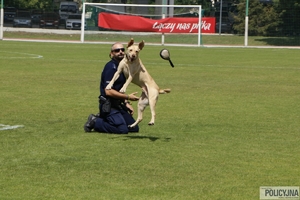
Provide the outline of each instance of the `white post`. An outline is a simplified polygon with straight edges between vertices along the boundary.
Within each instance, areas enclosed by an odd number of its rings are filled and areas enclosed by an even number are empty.
[[[198,46],[202,45],[201,44],[201,38],[202,24],[202,7],[200,4],[199,9],[199,17],[198,26],[199,24],[198,31]]]
[[[3,29],[4,17],[4,13],[3,6],[1,3],[1,7],[0,20],[0,40],[3,40]]]
[[[83,3],[83,9],[82,10],[81,23],[82,21],[81,26],[81,41],[83,44],[84,40],[84,35],[85,21],[85,3]]]
[[[220,6],[220,10],[219,21],[219,36],[221,34],[221,30],[222,20],[222,14],[223,10],[222,9],[223,5],[223,1],[221,0]]]
[[[161,44],[164,45],[165,41],[165,36],[163,32],[162,31]],[[162,19],[164,19],[165,18],[165,14],[163,13],[162,15]]]
[[[162,9],[162,19],[166,18],[165,17],[166,12],[167,14],[166,9],[168,8],[164,7]],[[162,35],[161,42],[163,46],[165,42],[165,36],[163,32]],[[165,0],[163,0],[162,3],[162,5],[167,5],[167,1]]]
[[[245,35],[244,42],[244,46],[248,46],[248,16],[246,16],[245,19]]]
[[[244,45],[247,46],[248,46],[248,16],[249,4],[249,0],[246,0],[246,4],[245,19],[245,39],[244,37],[245,41]]]

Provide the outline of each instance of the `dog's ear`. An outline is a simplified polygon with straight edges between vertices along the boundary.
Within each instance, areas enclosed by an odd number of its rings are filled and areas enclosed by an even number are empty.
[[[139,43],[139,49],[142,50],[144,46],[144,39],[143,41]]]
[[[127,46],[127,48],[133,45],[134,43],[134,39],[132,37]]]

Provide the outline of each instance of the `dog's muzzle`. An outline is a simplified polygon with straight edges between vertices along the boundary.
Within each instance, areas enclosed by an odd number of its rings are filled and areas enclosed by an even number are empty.
[[[133,57],[129,57],[129,61],[133,62],[136,58],[136,56],[131,56]]]

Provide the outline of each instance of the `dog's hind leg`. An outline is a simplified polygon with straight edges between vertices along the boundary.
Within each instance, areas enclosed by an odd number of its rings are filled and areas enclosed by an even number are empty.
[[[149,107],[150,105],[151,115],[151,119],[149,123],[147,124],[150,125],[154,125],[155,121],[156,114],[155,111],[156,104],[158,99],[159,93],[156,89],[152,88],[151,87],[149,91],[148,91]]]
[[[144,91],[143,91],[140,98],[138,102],[138,116],[135,123],[134,123],[128,126],[132,128],[133,127],[134,127],[142,121],[143,117],[143,112],[149,103],[148,98]]]

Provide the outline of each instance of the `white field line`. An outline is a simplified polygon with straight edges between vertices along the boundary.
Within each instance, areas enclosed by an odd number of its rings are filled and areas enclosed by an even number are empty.
[[[20,59],[29,58],[43,58],[43,56],[41,55],[33,54],[18,52],[1,51],[0,51],[0,53],[7,53],[13,55],[11,56],[4,56],[0,54],[0,58],[3,59],[18,59],[22,58]]]
[[[13,129],[20,128],[24,127],[24,125],[8,125],[0,124],[0,131],[3,130],[9,130]]]

